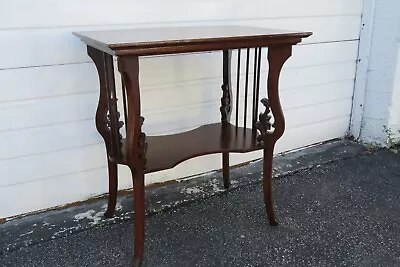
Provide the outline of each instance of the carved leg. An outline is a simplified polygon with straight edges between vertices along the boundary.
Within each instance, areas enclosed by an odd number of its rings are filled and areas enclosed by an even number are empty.
[[[112,161],[108,159],[108,166],[109,184],[109,188],[108,205],[106,213],[105,211],[105,215],[108,219],[114,216],[116,205],[117,196],[118,184],[118,179],[117,181],[118,174],[117,163],[113,162]]]
[[[121,74],[125,87],[127,100],[128,113],[126,127],[127,125],[127,136],[125,145],[126,151],[125,149],[126,160],[131,169],[134,188],[134,197],[135,223],[134,227],[135,231],[134,246],[134,266],[140,266],[143,260],[144,254],[145,211],[144,190],[144,179],[145,157],[147,148],[146,139],[146,135],[141,131],[144,120],[141,116],[140,103],[139,72],[139,60],[137,56],[122,56],[118,58],[118,68]]]
[[[221,100],[221,105],[220,109],[221,115],[221,121],[223,125],[229,124],[231,115],[231,101],[232,97],[231,86],[231,51],[227,50],[223,50],[223,84],[221,87],[223,94]],[[229,153],[225,152],[222,154],[223,176],[224,186],[226,189],[230,187],[229,160]]]
[[[263,185],[264,201],[266,209],[268,219],[271,226],[275,226],[279,224],[276,222],[273,204],[272,189],[272,182],[271,184],[272,176],[272,163],[273,157],[274,143],[270,142],[267,141],[266,145],[267,147],[263,149],[264,154],[263,171]]]
[[[268,219],[271,226],[276,226],[277,224],[275,217],[273,205],[272,190],[272,186],[271,182],[272,178],[272,164],[274,147],[275,143],[272,139],[273,132],[271,122],[270,105],[268,99],[264,98],[261,101],[265,108],[266,109],[264,113],[260,113],[258,122],[256,122],[256,129],[259,130],[260,134],[257,139],[257,141],[263,143],[263,185],[264,201]]]
[[[272,177],[272,161],[275,144],[279,138],[283,135],[285,127],[285,122],[283,112],[281,107],[278,88],[280,72],[285,62],[291,55],[292,48],[291,45],[268,47],[268,53],[269,69],[267,85],[268,87],[268,99],[264,98],[261,102],[267,110],[259,115],[259,120],[256,124],[256,128],[259,130],[260,134],[257,140],[263,143],[264,155],[263,187],[264,193],[264,199],[268,218],[271,225],[277,225],[273,208],[272,187],[271,181]],[[274,117],[274,122],[272,126],[270,122],[271,117],[270,113],[271,109]]]
[[[223,153],[223,159],[222,157],[223,165],[223,176],[224,188],[227,189],[230,187],[230,181],[229,164],[229,153]]]
[[[142,265],[144,254],[145,232],[145,203],[144,194],[145,196],[144,189],[144,173],[142,168],[135,169],[131,167],[132,176],[134,187],[134,205],[135,219],[134,217],[135,223],[134,229],[135,234],[134,239],[134,266],[138,267]]]
[[[96,127],[98,131],[103,138],[106,146],[108,166],[109,184],[109,188],[108,207],[105,213],[105,217],[112,217],[115,211],[117,192],[117,163],[109,159],[118,160],[120,156],[121,142],[121,137],[119,130],[124,123],[119,121],[119,114],[117,108],[117,102],[115,89],[114,72],[112,56],[105,53],[92,47],[88,46],[87,49],[88,54],[94,62],[98,73],[100,88],[100,93],[98,105],[96,113]]]

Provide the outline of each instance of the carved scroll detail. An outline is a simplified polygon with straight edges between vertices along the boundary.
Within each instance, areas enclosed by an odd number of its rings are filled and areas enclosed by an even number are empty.
[[[231,103],[230,94],[229,90],[230,90],[229,86],[227,84],[223,84],[221,87],[223,94],[221,100],[221,105],[220,109],[221,115],[221,120],[223,124],[228,123],[228,117],[230,113],[231,109]]]
[[[122,147],[122,134],[120,133],[120,129],[123,127],[124,123],[124,122],[120,120],[120,112],[116,111],[116,115],[115,119],[118,123],[117,124],[118,128],[117,130],[118,134],[118,138],[120,147]],[[108,107],[104,115],[104,123],[107,130],[107,131],[111,132],[112,126],[110,110]],[[116,107],[118,99],[116,98],[110,98],[109,101],[109,106],[112,107]]]
[[[120,133],[120,129],[123,125],[123,123],[119,121],[119,116],[117,108],[117,103],[115,87],[113,59],[111,55],[109,55],[95,48],[88,46],[87,49],[88,54],[92,59],[95,64],[98,73],[100,85],[100,95],[96,115],[96,128],[103,138],[105,142],[108,156],[116,160],[120,159],[122,155],[121,151],[122,145],[122,136]]]
[[[260,132],[260,134],[257,138],[257,142],[262,142],[268,134],[272,134],[273,132],[271,120],[272,117],[271,112],[271,107],[267,98],[262,98],[260,102],[264,105],[265,109],[265,111],[259,114],[259,121],[257,121],[255,125],[256,129]]]
[[[139,142],[138,146],[139,152],[139,157],[142,161],[144,167],[146,164],[146,156],[148,145],[146,141],[146,135],[145,133],[141,131],[139,138]],[[140,129],[141,129],[145,119],[143,118],[145,117],[140,117]]]

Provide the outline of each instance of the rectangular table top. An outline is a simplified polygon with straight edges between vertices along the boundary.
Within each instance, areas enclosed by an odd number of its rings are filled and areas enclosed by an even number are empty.
[[[301,32],[273,29],[256,27],[238,26],[198,26],[194,27],[145,28],[133,29],[110,30],[75,32],[73,34],[81,38],[81,40],[87,44],[112,55],[125,55],[129,54],[140,55],[147,55],[190,52],[239,48],[267,46],[273,44],[290,43],[294,44],[300,42],[302,38],[310,36],[312,32]]]

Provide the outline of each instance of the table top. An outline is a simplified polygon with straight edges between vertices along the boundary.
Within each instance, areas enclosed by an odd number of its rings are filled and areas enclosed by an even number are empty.
[[[238,26],[198,26],[196,27],[185,27],[151,28],[127,29],[75,32],[73,33],[88,45],[114,55],[124,55],[128,54],[141,55],[147,55],[201,51],[239,48],[244,47],[252,47],[267,46],[273,44],[293,43],[294,44],[311,35],[311,32],[300,32],[256,27]]]

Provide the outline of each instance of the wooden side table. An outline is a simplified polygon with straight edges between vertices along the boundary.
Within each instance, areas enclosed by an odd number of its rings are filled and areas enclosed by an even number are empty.
[[[106,216],[113,216],[115,210],[117,191],[117,164],[126,164],[131,170],[134,188],[135,233],[134,252],[134,265],[140,266],[143,258],[145,236],[144,174],[171,168],[188,159],[214,153],[222,153],[223,177],[224,187],[229,188],[229,153],[244,153],[263,149],[263,181],[264,198],[268,220],[271,225],[277,225],[274,214],[271,187],[272,158],[275,144],[284,132],[285,123],[278,92],[279,74],[286,60],[291,56],[292,46],[313,33],[307,32],[293,32],[253,27],[233,26],[211,26],[209,27],[193,27],[96,31],[73,33],[87,44],[87,51],[97,67],[100,84],[100,94],[96,116],[96,128],[105,141],[108,162],[109,184],[109,196]],[[161,136],[147,136],[142,130],[144,119],[141,115],[139,76],[139,56],[201,52],[206,51],[223,51],[223,69],[221,107],[221,122],[202,126],[193,130],[177,134]],[[231,74],[231,53],[234,49],[238,51],[238,70],[240,70],[240,53],[246,53],[245,94],[245,103],[239,103],[240,86],[240,71],[237,75],[235,100],[233,100]],[[269,67],[267,85],[268,98],[260,99],[266,110],[258,115],[257,104],[259,100],[260,74],[262,59],[262,50],[267,46]],[[117,103],[113,61],[113,56],[117,57],[119,71],[122,77],[122,86],[123,106],[118,108]],[[250,49],[254,49],[254,63],[253,88],[249,88],[249,61]],[[244,105],[244,124],[239,126],[239,105]],[[247,119],[247,106],[252,101],[251,121]],[[126,123],[126,138],[121,138],[120,129]],[[236,105],[235,119],[231,121],[232,105]],[[251,100],[246,96],[252,92],[253,96]],[[122,120],[119,110],[123,111],[124,115]],[[272,115],[274,119],[271,124]]]

